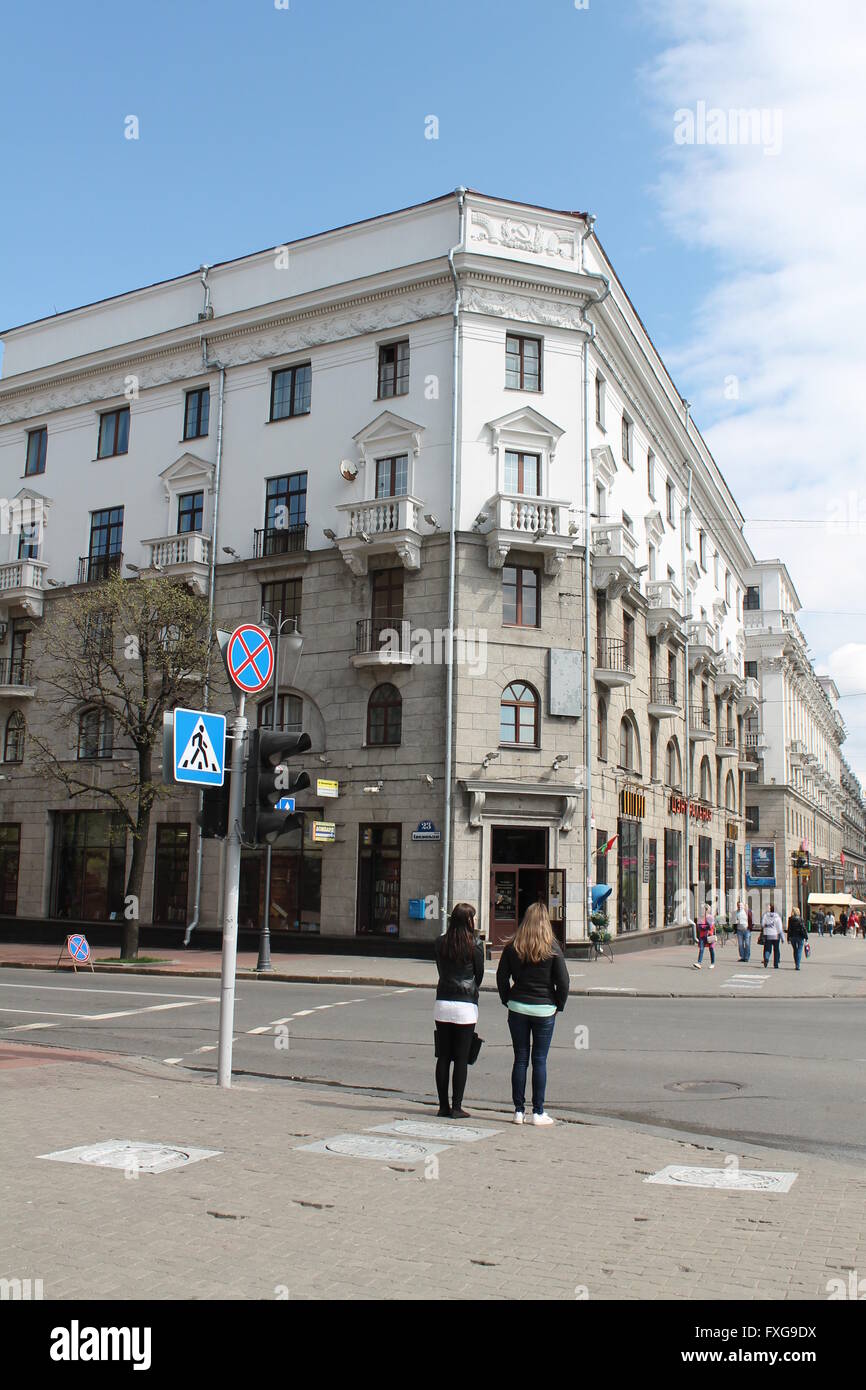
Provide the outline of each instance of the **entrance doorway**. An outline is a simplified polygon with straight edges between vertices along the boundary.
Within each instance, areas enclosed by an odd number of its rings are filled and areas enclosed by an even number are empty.
[[[527,909],[538,900],[548,906],[555,935],[563,944],[565,929],[565,893],[564,870],[548,870],[548,831],[546,827],[492,827],[491,839],[490,911],[489,915],[491,944],[499,947],[513,937]]]

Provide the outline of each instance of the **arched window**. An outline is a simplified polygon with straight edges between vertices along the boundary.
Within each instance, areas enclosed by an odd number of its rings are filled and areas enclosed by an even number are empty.
[[[13,710],[10,714],[6,724],[4,744],[4,761],[8,763],[20,763],[23,759],[26,728],[24,716],[20,710]]]
[[[650,720],[650,777],[653,782],[658,781],[658,721]]]
[[[500,708],[500,743],[510,745],[537,746],[539,725],[539,698],[534,689],[525,682],[513,682],[503,691]]]
[[[700,799],[708,803],[712,802],[712,777],[709,760],[706,756],[701,760],[700,771]]]
[[[665,779],[666,785],[674,789],[680,789],[682,780],[681,763],[678,745],[675,739],[670,739],[666,747]]]
[[[400,744],[402,735],[402,698],[399,691],[393,684],[385,683],[376,687],[369,697],[367,713],[367,745],[372,746],[391,746]]]
[[[619,767],[630,772],[640,773],[640,750],[636,726],[631,715],[627,714],[622,718],[620,726]]]
[[[81,715],[79,723],[78,759],[112,758],[113,750],[113,721],[108,711],[88,710]]]
[[[729,771],[726,783],[725,804],[727,810],[734,812],[736,809],[736,787],[733,773]]]
[[[607,761],[608,749],[607,702],[603,697],[599,697],[597,705],[597,755],[600,761]]]
[[[291,694],[282,694],[279,698],[277,729],[282,732],[299,733],[303,732],[303,702],[301,697]],[[273,697],[259,704],[257,714],[258,728],[273,728]]]

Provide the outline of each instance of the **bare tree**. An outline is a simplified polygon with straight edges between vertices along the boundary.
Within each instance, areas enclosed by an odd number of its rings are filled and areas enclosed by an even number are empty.
[[[39,635],[40,692],[55,702],[54,726],[61,736],[31,738],[39,751],[38,772],[62,783],[71,797],[102,797],[121,815],[132,837],[120,955],[132,959],[138,954],[140,901],[152,809],[156,799],[172,792],[161,780],[161,767],[154,778],[154,748],[161,745],[164,713],[195,700],[200,692],[208,659],[207,601],[182,584],[166,578],[142,576],[131,581],[113,573],[95,586],[54,599]]]

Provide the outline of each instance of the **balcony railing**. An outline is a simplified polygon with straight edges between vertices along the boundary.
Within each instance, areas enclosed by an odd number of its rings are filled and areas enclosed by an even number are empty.
[[[682,617],[683,611],[683,596],[678,587],[671,580],[649,580],[646,585],[647,599],[650,609],[660,608],[673,610]]]
[[[393,617],[377,618],[359,620],[356,625],[356,655],[373,654],[379,652],[403,657],[408,655],[410,647],[410,625],[407,619]]]
[[[211,538],[198,532],[187,532],[144,542],[150,549],[150,566],[168,569],[182,565],[195,564],[208,565],[210,561]]]
[[[262,528],[254,531],[254,558],[258,559],[274,555],[284,555],[306,551],[308,527],[306,523],[279,528]]]
[[[708,707],[690,706],[690,727],[693,732],[700,732],[711,733],[712,729],[710,711]]]
[[[622,639],[599,638],[597,646],[597,668],[634,673],[634,657],[631,645]]]
[[[717,746],[734,751],[737,749],[737,737],[736,730],[729,728],[719,728],[717,732]]]
[[[705,620],[697,620],[689,623],[688,630],[688,640],[692,646],[709,648],[716,653],[716,635],[712,625]]]
[[[764,742],[763,735],[757,731],[745,731],[743,738],[743,744],[747,757],[752,760],[757,761],[760,755],[760,751]]]
[[[26,687],[32,684],[32,662],[14,657],[0,658],[0,686]]]
[[[518,533],[532,539],[543,536],[568,537],[570,521],[569,504],[565,502],[515,494],[498,494],[496,498],[496,526],[499,530]]]
[[[617,523],[601,523],[592,526],[592,553],[601,557],[607,556],[624,558],[634,564],[637,556],[637,541],[633,534],[623,522]]]
[[[122,564],[122,554],[118,553],[101,555],[91,555],[79,558],[78,573],[78,584],[98,582],[107,578],[110,574],[120,572]]]
[[[7,594],[11,591],[30,589],[43,589],[45,585],[45,572],[47,568],[47,564],[38,561],[21,559],[0,566],[0,593]]]
[[[407,530],[418,532],[422,505],[416,498],[406,496],[375,499],[355,504],[341,504],[338,509],[344,512],[346,517],[346,537],[368,536],[372,538],[386,536],[393,532]]]
[[[677,694],[677,682],[672,680],[652,677],[650,683],[650,703],[661,706],[677,707],[678,703]]]

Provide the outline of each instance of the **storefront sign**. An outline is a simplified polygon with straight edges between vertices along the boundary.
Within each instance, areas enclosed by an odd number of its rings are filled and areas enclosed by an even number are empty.
[[[726,838],[729,840],[737,840],[739,835],[739,826],[737,822],[727,822],[726,827]]]
[[[644,884],[649,884],[650,872],[649,843],[646,839],[643,844],[643,855],[642,880]]]
[[[317,778],[317,796],[328,798],[336,798],[339,794],[339,782],[336,780]]]
[[[335,842],[336,834],[336,824],[331,822],[319,821],[314,821],[312,825],[312,839],[314,842],[331,843]]]
[[[412,833],[412,841],[441,841],[441,832],[436,829],[432,821],[427,820],[419,822],[417,830]]]
[[[688,802],[680,795],[672,794],[670,800],[670,813],[678,815],[685,814],[687,807],[691,818],[704,822],[709,822],[712,818],[712,807],[696,801]]]
[[[767,845],[745,844],[745,855],[746,887],[776,887],[775,862],[775,845],[771,844]]]
[[[645,815],[646,802],[645,793],[632,789],[624,789],[620,795],[620,809],[621,815],[634,819],[643,819]]]

